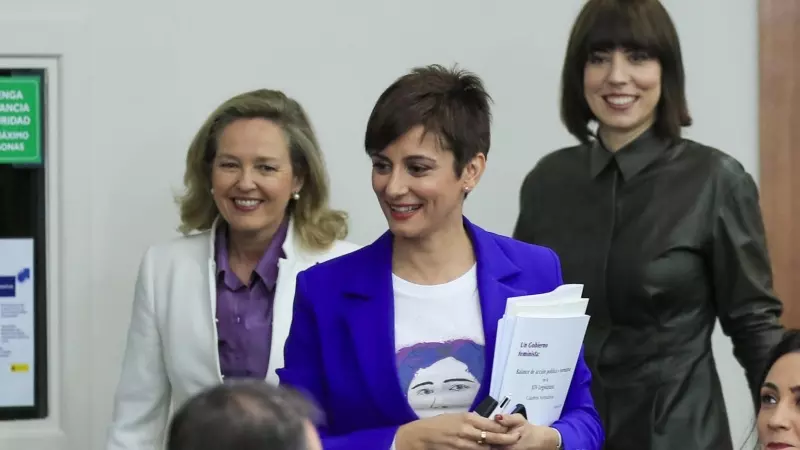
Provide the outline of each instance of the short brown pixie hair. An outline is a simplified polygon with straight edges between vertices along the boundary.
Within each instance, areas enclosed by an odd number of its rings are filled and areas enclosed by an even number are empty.
[[[665,139],[676,140],[680,138],[682,127],[690,126],[692,122],[685,94],[685,77],[679,38],[670,16],[659,0],[588,0],[579,14],[572,28],[562,70],[561,118],[568,131],[582,143],[587,144],[593,135],[588,123],[596,119],[585,98],[583,85],[585,65],[593,52],[609,51],[620,49],[645,52],[648,56],[658,60],[662,68],[661,97],[658,103],[654,127],[656,134]]]
[[[460,176],[467,163],[480,153],[488,155],[490,144],[491,113],[490,106],[492,99],[485,90],[482,80],[475,74],[455,67],[448,69],[440,65],[429,65],[412,69],[409,73],[399,78],[382,93],[375,105],[369,118],[365,135],[365,151],[371,156],[379,153],[415,126],[423,126],[426,132],[434,133],[438,137],[441,148],[449,150],[454,154],[456,174]]]

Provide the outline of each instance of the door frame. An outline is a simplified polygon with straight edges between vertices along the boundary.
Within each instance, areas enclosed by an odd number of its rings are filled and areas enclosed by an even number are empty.
[[[800,0],[760,0],[758,5],[759,63],[759,144],[761,205],[767,232],[767,237],[773,268],[775,291],[784,303],[783,324],[788,327],[800,328],[800,177],[795,176],[794,169],[800,169],[800,149],[794,149],[800,142],[800,51]]]

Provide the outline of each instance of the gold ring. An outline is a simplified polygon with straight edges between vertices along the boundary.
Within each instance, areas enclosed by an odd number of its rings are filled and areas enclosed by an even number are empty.
[[[480,438],[477,443],[480,445],[483,445],[487,436],[487,432],[485,431],[481,431]]]

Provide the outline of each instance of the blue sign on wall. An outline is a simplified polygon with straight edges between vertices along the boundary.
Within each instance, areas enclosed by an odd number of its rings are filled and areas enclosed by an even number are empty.
[[[16,276],[0,276],[0,297],[15,297],[16,293]]]

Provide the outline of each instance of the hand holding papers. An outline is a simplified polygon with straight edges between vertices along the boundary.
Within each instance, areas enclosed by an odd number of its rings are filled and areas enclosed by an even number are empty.
[[[512,402],[524,405],[530,423],[548,426],[558,419],[568,392],[589,320],[585,312],[589,300],[582,297],[583,285],[563,285],[548,293],[511,298],[507,300],[505,315],[499,320],[490,389],[490,395],[495,398],[511,397]]]

